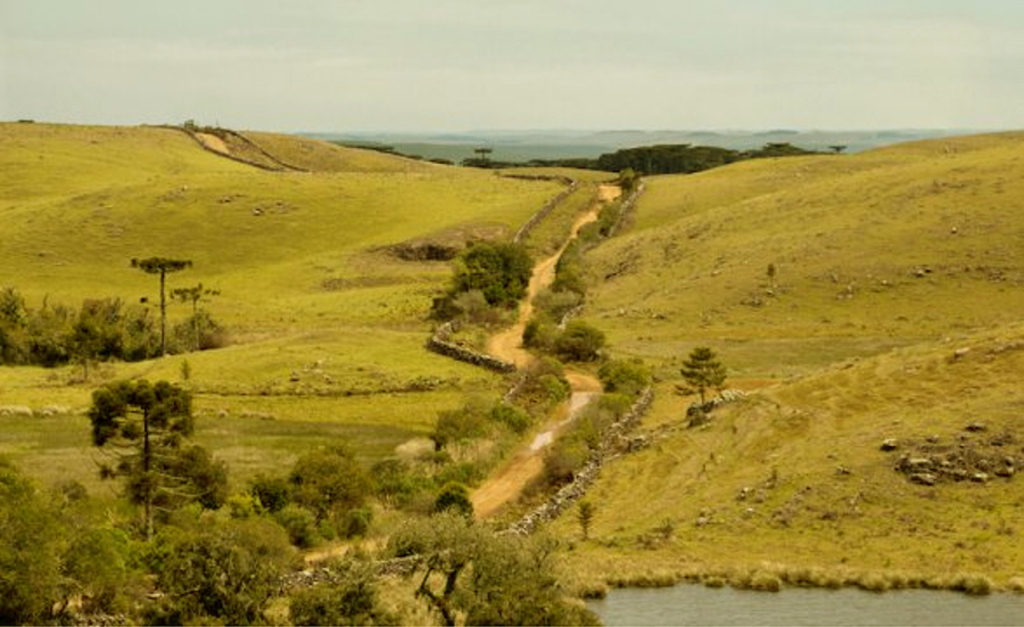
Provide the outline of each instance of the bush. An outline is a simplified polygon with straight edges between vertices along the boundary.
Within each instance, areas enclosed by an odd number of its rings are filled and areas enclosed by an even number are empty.
[[[532,274],[533,262],[523,246],[509,243],[479,243],[469,248],[458,257],[450,294],[480,290],[483,294],[488,304],[492,306],[508,306],[513,305],[524,296]]]
[[[521,435],[532,425],[532,417],[525,411],[513,405],[498,403],[491,409],[491,419],[506,426],[510,430],[515,433]]]
[[[273,477],[263,474],[259,474],[252,480],[250,490],[253,496],[259,503],[264,510],[273,513],[278,512],[291,502],[291,487],[287,479],[280,477]]]
[[[290,623],[296,625],[395,625],[400,624],[395,616],[382,607],[379,599],[372,567],[365,564],[350,561],[330,565],[335,578],[330,584],[324,584],[295,592],[289,599]]]
[[[478,402],[471,402],[458,409],[443,411],[439,413],[434,431],[430,437],[434,441],[436,450],[440,450],[451,444],[455,444],[486,435],[488,428],[486,417],[488,411]]]
[[[373,518],[373,513],[371,509],[367,508],[358,508],[347,511],[343,522],[341,532],[347,538],[360,537],[366,535],[371,525]]]
[[[604,347],[606,339],[604,333],[595,327],[581,320],[573,320],[568,323],[565,329],[558,337],[555,342],[555,352],[560,358],[570,361],[588,362],[594,361],[598,358],[600,350]]]
[[[435,501],[434,508],[435,513],[449,512],[462,515],[472,519],[474,512],[474,508],[470,498],[468,489],[464,484],[453,482],[449,482],[443,487]]]
[[[59,549],[61,530],[57,524],[56,512],[50,503],[37,493],[35,487],[5,459],[0,458],[0,554],[0,624],[42,624],[52,618],[53,608],[60,597],[60,560]]]
[[[371,482],[368,473],[358,463],[347,448],[340,445],[312,451],[303,455],[297,460],[289,478],[292,489],[292,497],[294,502],[305,507],[314,513],[317,521],[335,517],[350,509],[361,507],[371,492]]]
[[[286,532],[291,543],[300,548],[309,548],[319,544],[322,539],[319,532],[315,515],[307,509],[295,504],[289,504],[284,507],[273,516],[276,521]]]
[[[164,595],[146,618],[154,624],[184,624],[216,618],[227,624],[251,624],[261,621],[264,608],[279,589],[281,576],[286,570],[294,556],[285,533],[280,527],[264,519],[218,521],[210,516],[203,516],[190,528],[166,527],[158,534],[150,549],[148,560],[158,588]]]
[[[651,374],[649,369],[639,358],[629,360],[612,360],[602,365],[598,372],[605,392],[632,395],[637,395],[651,383]]]
[[[72,540],[64,556],[63,573],[69,582],[74,582],[72,588],[76,595],[81,595],[83,611],[87,613],[113,613],[124,609],[127,603],[122,594],[130,578],[130,544],[128,536],[122,531],[110,528],[94,527],[85,530]]]
[[[541,292],[536,299],[534,303],[536,309],[545,313],[553,320],[560,320],[568,313],[580,305],[584,301],[581,293],[574,290],[554,291],[553,289]]]

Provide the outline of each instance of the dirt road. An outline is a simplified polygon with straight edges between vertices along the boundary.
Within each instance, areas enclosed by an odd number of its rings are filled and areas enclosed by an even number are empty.
[[[502,506],[518,497],[522,490],[543,469],[543,449],[554,441],[559,431],[571,422],[582,408],[600,392],[601,386],[597,379],[584,373],[566,372],[573,393],[567,405],[562,407],[542,428],[529,444],[521,446],[501,469],[476,490],[471,497],[477,517],[483,519],[493,516]],[[527,366],[533,358],[521,345],[523,330],[533,311],[533,301],[542,290],[551,285],[555,277],[555,267],[561,254],[583,226],[597,220],[601,205],[618,197],[621,189],[612,185],[601,185],[598,190],[597,198],[587,211],[574,222],[569,239],[555,254],[541,261],[534,267],[526,298],[521,305],[518,319],[515,325],[491,337],[488,343],[488,352],[502,359],[514,362],[519,369]]]

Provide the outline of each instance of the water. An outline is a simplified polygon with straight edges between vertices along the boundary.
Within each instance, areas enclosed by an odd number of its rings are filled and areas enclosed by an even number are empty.
[[[604,625],[656,626],[683,625],[850,626],[900,625],[911,626],[1003,626],[1024,625],[1024,595],[1008,593],[977,597],[953,592],[921,590],[892,591],[880,594],[853,589],[834,590],[793,588],[774,593],[746,591],[729,588],[710,588],[699,585],[681,585],[668,588],[632,588],[611,590],[607,598],[588,602],[588,608],[597,613]]]

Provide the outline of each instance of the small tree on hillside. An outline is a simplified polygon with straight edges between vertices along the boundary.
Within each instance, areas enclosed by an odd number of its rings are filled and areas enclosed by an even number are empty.
[[[116,464],[101,466],[101,474],[104,478],[125,477],[129,498],[144,507],[144,522],[147,538],[153,537],[154,508],[178,505],[185,501],[197,500],[207,507],[215,508],[224,500],[227,480],[225,468],[215,462],[201,446],[182,447],[182,439],[192,433],[194,424],[191,407],[191,395],[185,390],[162,380],[152,385],[146,380],[115,382],[95,391],[89,414],[92,427],[92,439],[95,446],[108,448],[116,458]]]
[[[192,260],[173,259],[160,257],[152,257],[144,259],[131,259],[132,267],[138,268],[149,274],[159,274],[160,280],[161,339],[160,348],[162,357],[166,355],[166,293],[165,288],[166,274],[176,272],[192,266]]]
[[[721,389],[724,385],[726,378],[726,369],[718,360],[714,352],[709,347],[696,347],[690,354],[687,360],[683,364],[681,373],[689,387],[680,389],[684,392],[691,393],[695,391],[699,394],[701,405],[706,403],[705,392],[709,389]]]

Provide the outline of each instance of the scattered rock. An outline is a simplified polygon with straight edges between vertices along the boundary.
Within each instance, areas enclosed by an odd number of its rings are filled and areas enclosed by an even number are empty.
[[[965,430],[969,432],[982,432],[987,430],[987,424],[980,422],[972,422],[965,427]]]
[[[880,450],[887,452],[896,450],[900,447],[897,438],[887,438],[881,443]]]
[[[936,482],[936,475],[929,473],[914,473],[909,476],[909,479],[913,482],[921,485],[934,486]]]

